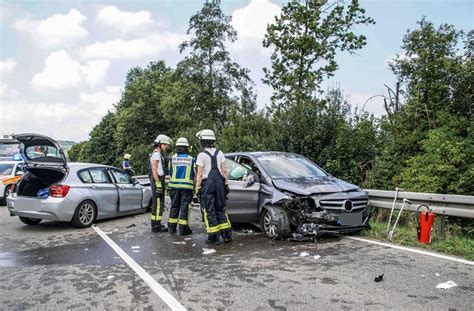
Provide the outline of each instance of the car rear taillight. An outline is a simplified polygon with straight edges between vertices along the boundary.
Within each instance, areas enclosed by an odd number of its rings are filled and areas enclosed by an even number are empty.
[[[57,197],[61,198],[66,196],[68,194],[70,187],[71,186],[65,185],[54,185],[50,187],[50,195],[53,197]]]

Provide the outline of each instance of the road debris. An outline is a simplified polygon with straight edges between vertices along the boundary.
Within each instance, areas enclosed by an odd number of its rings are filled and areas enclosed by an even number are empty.
[[[384,274],[382,274],[380,275],[373,280],[376,282],[381,282],[383,280]]]
[[[114,278],[114,275],[110,275],[106,277],[108,278],[106,279],[110,279],[109,280]]]
[[[193,244],[192,247],[195,247],[196,245],[197,244]]]
[[[441,275],[439,273],[435,273],[435,276],[439,277]]]
[[[139,253],[141,251],[137,250],[133,250],[134,253]]]
[[[203,253],[201,254],[206,255],[211,254],[216,252],[216,250],[214,249],[203,248],[202,251],[203,249]]]
[[[136,225],[134,224],[132,224],[126,227],[129,228],[136,227]]]
[[[187,243],[183,241],[181,242],[173,242],[173,244],[181,245],[185,245]]]
[[[247,233],[245,234],[249,233],[253,233],[253,230],[249,229],[242,229],[242,233]]]
[[[300,254],[299,252],[299,257],[304,257],[309,256],[309,253],[305,252],[301,252]]]
[[[318,260],[322,257],[320,255],[316,255],[312,257],[316,260]]]
[[[140,246],[132,246],[131,249],[140,249]]]
[[[456,286],[458,285],[454,282],[450,280],[444,283],[441,283],[436,286],[436,288],[441,289],[448,289]]]
[[[193,238],[186,238],[183,240],[191,240]]]

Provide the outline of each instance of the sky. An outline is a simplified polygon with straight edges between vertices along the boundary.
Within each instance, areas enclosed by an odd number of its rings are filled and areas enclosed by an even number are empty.
[[[79,141],[86,140],[91,130],[121,97],[126,74],[131,67],[146,66],[150,61],[163,60],[173,68],[182,57],[177,46],[187,38],[186,31],[190,17],[202,7],[203,1],[199,0],[46,1],[20,0],[10,1],[0,0],[0,134],[34,132],[48,135],[56,139]],[[474,28],[474,1],[470,0],[373,0],[361,2],[361,6],[366,9],[366,14],[376,20],[375,25],[357,27],[356,31],[367,36],[367,45],[355,55],[337,55],[339,69],[333,77],[324,83],[323,88],[339,86],[353,107],[361,107],[378,117],[385,113],[380,98],[368,99],[384,92],[384,84],[393,85],[395,80],[387,65],[395,56],[404,54],[401,47],[403,37],[407,30],[417,28],[416,22],[424,16],[437,26],[443,23],[453,24],[458,30],[470,31]],[[243,66],[249,68],[256,87],[258,108],[264,108],[269,102],[272,90],[261,82],[263,75],[262,67],[270,67],[270,51],[261,45],[267,24],[273,22],[286,1],[280,0],[221,0],[222,11],[232,17],[232,24],[239,34],[237,42],[227,45],[232,58]]]

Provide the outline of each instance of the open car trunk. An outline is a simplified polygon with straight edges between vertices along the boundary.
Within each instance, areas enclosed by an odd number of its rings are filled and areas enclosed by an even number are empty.
[[[42,189],[48,189],[50,186],[58,183],[64,179],[66,175],[65,171],[59,169],[53,168],[27,168],[28,173],[24,176],[19,184],[16,192],[18,196],[37,197],[38,195],[38,191]]]

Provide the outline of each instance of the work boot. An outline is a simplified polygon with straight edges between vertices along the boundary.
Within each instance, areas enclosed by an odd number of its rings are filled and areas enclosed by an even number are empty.
[[[177,232],[176,225],[170,224],[168,224],[169,233],[171,234],[175,234]]]
[[[165,226],[160,223],[162,222],[152,222],[151,227],[152,232],[168,232],[168,228]]]
[[[180,225],[179,228],[179,234],[183,236],[184,235],[189,235],[193,233],[193,232],[188,225]]]
[[[226,243],[232,242],[232,232],[229,228],[228,230],[224,230],[220,232],[221,235],[225,244]]]
[[[219,235],[217,234],[209,234],[207,239],[206,242],[208,244],[218,244],[219,242]]]

